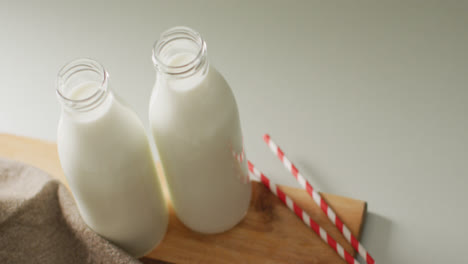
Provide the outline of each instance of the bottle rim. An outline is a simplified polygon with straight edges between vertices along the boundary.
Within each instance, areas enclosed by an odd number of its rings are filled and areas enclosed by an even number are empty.
[[[63,105],[78,111],[87,111],[92,109],[100,103],[108,91],[108,81],[109,75],[102,64],[95,60],[90,58],[77,58],[64,65],[58,72],[56,84],[56,93],[59,100]],[[68,83],[72,78],[76,77],[80,74],[83,74],[89,72],[96,74],[96,78],[95,82],[99,84],[99,88],[92,94],[84,98],[76,99],[70,98],[65,91],[69,87]]]
[[[165,31],[161,34],[159,40],[154,43],[152,51],[152,60],[155,67],[159,72],[178,77],[186,77],[191,75],[206,65],[206,60],[207,50],[206,43],[199,32],[185,26],[176,26]],[[164,60],[163,56],[166,48],[168,48],[168,44],[170,44],[182,40],[188,40],[195,44],[197,48],[194,58],[190,60],[190,61],[180,65],[170,65]]]

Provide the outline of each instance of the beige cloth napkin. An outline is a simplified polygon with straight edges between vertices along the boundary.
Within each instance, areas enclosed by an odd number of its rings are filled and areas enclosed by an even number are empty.
[[[70,193],[65,186],[53,179],[46,173],[36,168],[17,162],[0,159],[0,263],[4,264],[17,263],[25,264],[30,263],[66,264],[83,263],[141,263],[123,251],[98,235],[88,228],[80,216],[76,205]]]

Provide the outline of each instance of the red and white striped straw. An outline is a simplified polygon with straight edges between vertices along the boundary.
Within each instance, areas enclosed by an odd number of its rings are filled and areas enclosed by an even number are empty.
[[[326,214],[330,220],[339,230],[356,251],[365,259],[368,264],[374,264],[375,262],[371,256],[359,241],[351,233],[348,227],[345,225],[328,204],[321,196],[318,191],[314,189],[312,185],[306,180],[298,170],[296,166],[288,159],[278,145],[273,142],[268,134],[264,134],[264,139],[267,144],[272,151],[281,161],[285,167],[289,170],[299,183],[307,192],[311,196],[315,202],[322,210]]]
[[[352,264],[359,264],[359,262],[350,254],[338,243],[317,223],[301,208],[287,195],[274,183],[261,172],[257,169],[254,166],[249,160],[248,165],[249,170],[254,176],[258,177],[265,186],[276,196],[292,211],[309,227],[326,243],[337,252],[340,257],[344,259],[347,263]]]

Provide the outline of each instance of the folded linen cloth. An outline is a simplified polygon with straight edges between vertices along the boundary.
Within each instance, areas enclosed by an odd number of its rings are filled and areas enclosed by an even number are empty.
[[[34,263],[62,264],[89,263],[125,263],[136,264],[140,262],[92,231],[84,222],[70,193],[66,187],[59,182],[51,178],[47,173],[28,165],[13,161],[0,159],[0,264],[12,264],[19,263],[23,264]]]

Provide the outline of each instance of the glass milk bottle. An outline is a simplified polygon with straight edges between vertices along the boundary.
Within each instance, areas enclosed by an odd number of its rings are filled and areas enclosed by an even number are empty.
[[[249,180],[238,111],[234,96],[223,76],[208,62],[206,44],[200,34],[187,27],[175,27],[163,33],[153,49],[153,59],[157,72],[156,81],[151,99],[149,113],[151,130],[156,143],[167,181],[173,205],[178,218],[191,229],[203,233],[218,233],[229,229],[242,220],[248,209],[251,196],[251,184]]]
[[[64,66],[59,73],[57,83],[57,97],[62,106],[62,111],[58,127],[58,153],[63,170],[78,206],[81,216],[90,228],[136,257],[143,256],[154,248],[163,239],[168,223],[168,215],[146,133],[141,121],[133,111],[116,97],[108,86],[108,74],[101,64],[91,59],[77,59]]]

